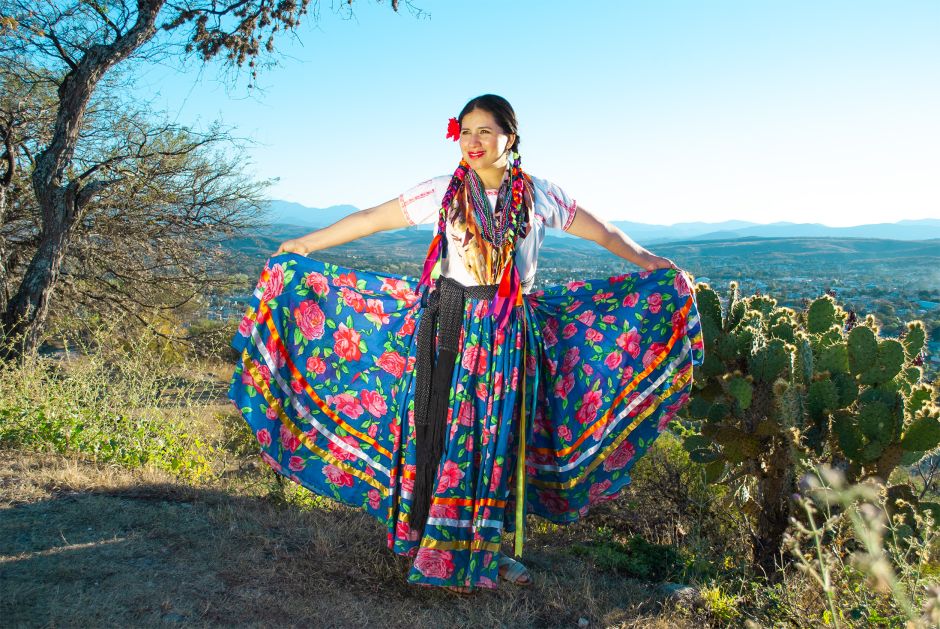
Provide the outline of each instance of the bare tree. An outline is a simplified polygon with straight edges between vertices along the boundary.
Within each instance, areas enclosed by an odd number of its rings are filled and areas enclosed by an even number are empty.
[[[260,54],[273,52],[276,33],[294,28],[309,9],[309,0],[33,0],[0,0],[0,52],[8,60],[23,59],[41,69],[42,76],[52,77],[56,88],[56,108],[50,134],[36,155],[30,176],[32,192],[41,217],[35,252],[0,316],[0,331],[5,337],[19,339],[12,355],[35,349],[65,262],[80,225],[89,218],[90,208],[107,205],[103,199],[112,191],[132,184],[120,167],[126,160],[106,160],[92,168],[76,168],[74,162],[89,106],[106,76],[118,65],[134,57],[146,57],[179,45],[207,60],[220,56],[234,67],[253,66]]]
[[[163,320],[166,329],[176,323],[180,309],[229,280],[220,270],[229,267],[221,241],[259,223],[265,182],[254,181],[242,171],[241,145],[216,126],[203,133],[168,124],[121,95],[121,83],[101,88],[87,111],[69,172],[81,179],[96,171],[108,170],[114,179],[106,193],[91,199],[83,209],[83,219],[77,223],[60,272],[53,315],[108,315],[118,311],[151,326]],[[5,250],[4,263],[6,275],[14,282],[23,276],[39,243],[41,212],[27,180],[9,188],[13,202],[0,225]],[[16,103],[21,120],[35,121],[50,113],[55,94],[50,83],[36,82]],[[18,124],[11,169],[20,174],[31,171],[30,147],[42,143],[35,135],[44,128],[43,124]],[[12,83],[23,84],[14,74],[22,73],[23,66],[7,67],[0,56],[0,91]],[[5,101],[0,98],[0,119],[9,119]]]

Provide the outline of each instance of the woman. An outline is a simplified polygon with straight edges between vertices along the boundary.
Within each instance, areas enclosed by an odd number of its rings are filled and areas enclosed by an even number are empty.
[[[459,141],[462,159],[453,175],[432,179],[379,206],[355,213],[326,228],[283,243],[266,268],[234,345],[243,354],[229,394],[257,435],[265,460],[275,469],[316,492],[367,510],[387,525],[389,548],[415,558],[408,581],[466,591],[495,585],[499,577],[521,585],[532,582],[526,567],[500,552],[503,531],[515,531],[514,554],[521,555],[525,514],[534,513],[563,524],[585,515],[592,504],[614,497],[629,481],[628,470],[688,398],[692,365],[701,361],[701,335],[688,278],[667,259],[654,255],[574,203],[559,187],[521,171],[516,116],[507,100],[486,94],[470,101],[450,124],[447,136]],[[304,258],[307,254],[380,231],[433,222],[438,223],[420,281],[350,270]],[[546,225],[592,240],[643,269],[641,273],[530,292]]]

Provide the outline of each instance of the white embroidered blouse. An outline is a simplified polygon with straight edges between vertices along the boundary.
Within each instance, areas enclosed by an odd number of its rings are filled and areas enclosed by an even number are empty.
[[[523,292],[529,292],[533,284],[537,266],[538,251],[545,236],[546,227],[568,230],[575,216],[577,205],[561,188],[543,179],[532,177],[534,209],[529,234],[517,244],[515,258],[521,281]],[[443,175],[421,183],[401,194],[399,200],[402,212],[410,225],[436,223],[444,196],[452,175]],[[455,280],[466,286],[479,284],[468,270],[462,259],[463,249],[458,246],[448,246],[448,254],[442,263],[441,274]],[[447,235],[449,243],[460,242],[464,234],[454,233],[454,226],[448,220]],[[491,206],[495,207],[498,189],[485,190]]]

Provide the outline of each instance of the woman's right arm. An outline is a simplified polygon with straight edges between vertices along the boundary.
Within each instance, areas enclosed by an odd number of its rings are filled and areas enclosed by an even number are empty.
[[[372,208],[361,210],[349,215],[327,227],[312,232],[304,236],[282,242],[275,254],[283,253],[296,253],[304,256],[311,252],[343,244],[378,232],[407,227],[409,224],[401,209],[399,199],[395,198]]]

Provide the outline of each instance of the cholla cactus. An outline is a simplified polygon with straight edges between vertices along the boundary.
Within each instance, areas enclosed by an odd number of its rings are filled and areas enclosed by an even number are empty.
[[[826,463],[842,468],[851,482],[875,476],[885,481],[900,463],[914,463],[940,443],[940,420],[935,391],[921,382],[921,369],[916,363],[926,340],[922,323],[912,322],[902,340],[880,339],[873,317],[845,331],[846,313],[827,295],[814,300],[804,314],[779,306],[768,296],[741,298],[734,283],[723,313],[717,293],[701,283],[696,290],[706,352],[705,361],[696,376],[693,398],[687,413],[699,425],[701,434],[686,438],[686,446],[694,460],[706,464],[708,480],[717,480],[728,473],[753,477],[757,494],[744,506],[756,519],[754,564],[770,572],[790,516],[789,496],[793,493],[798,463]]]

